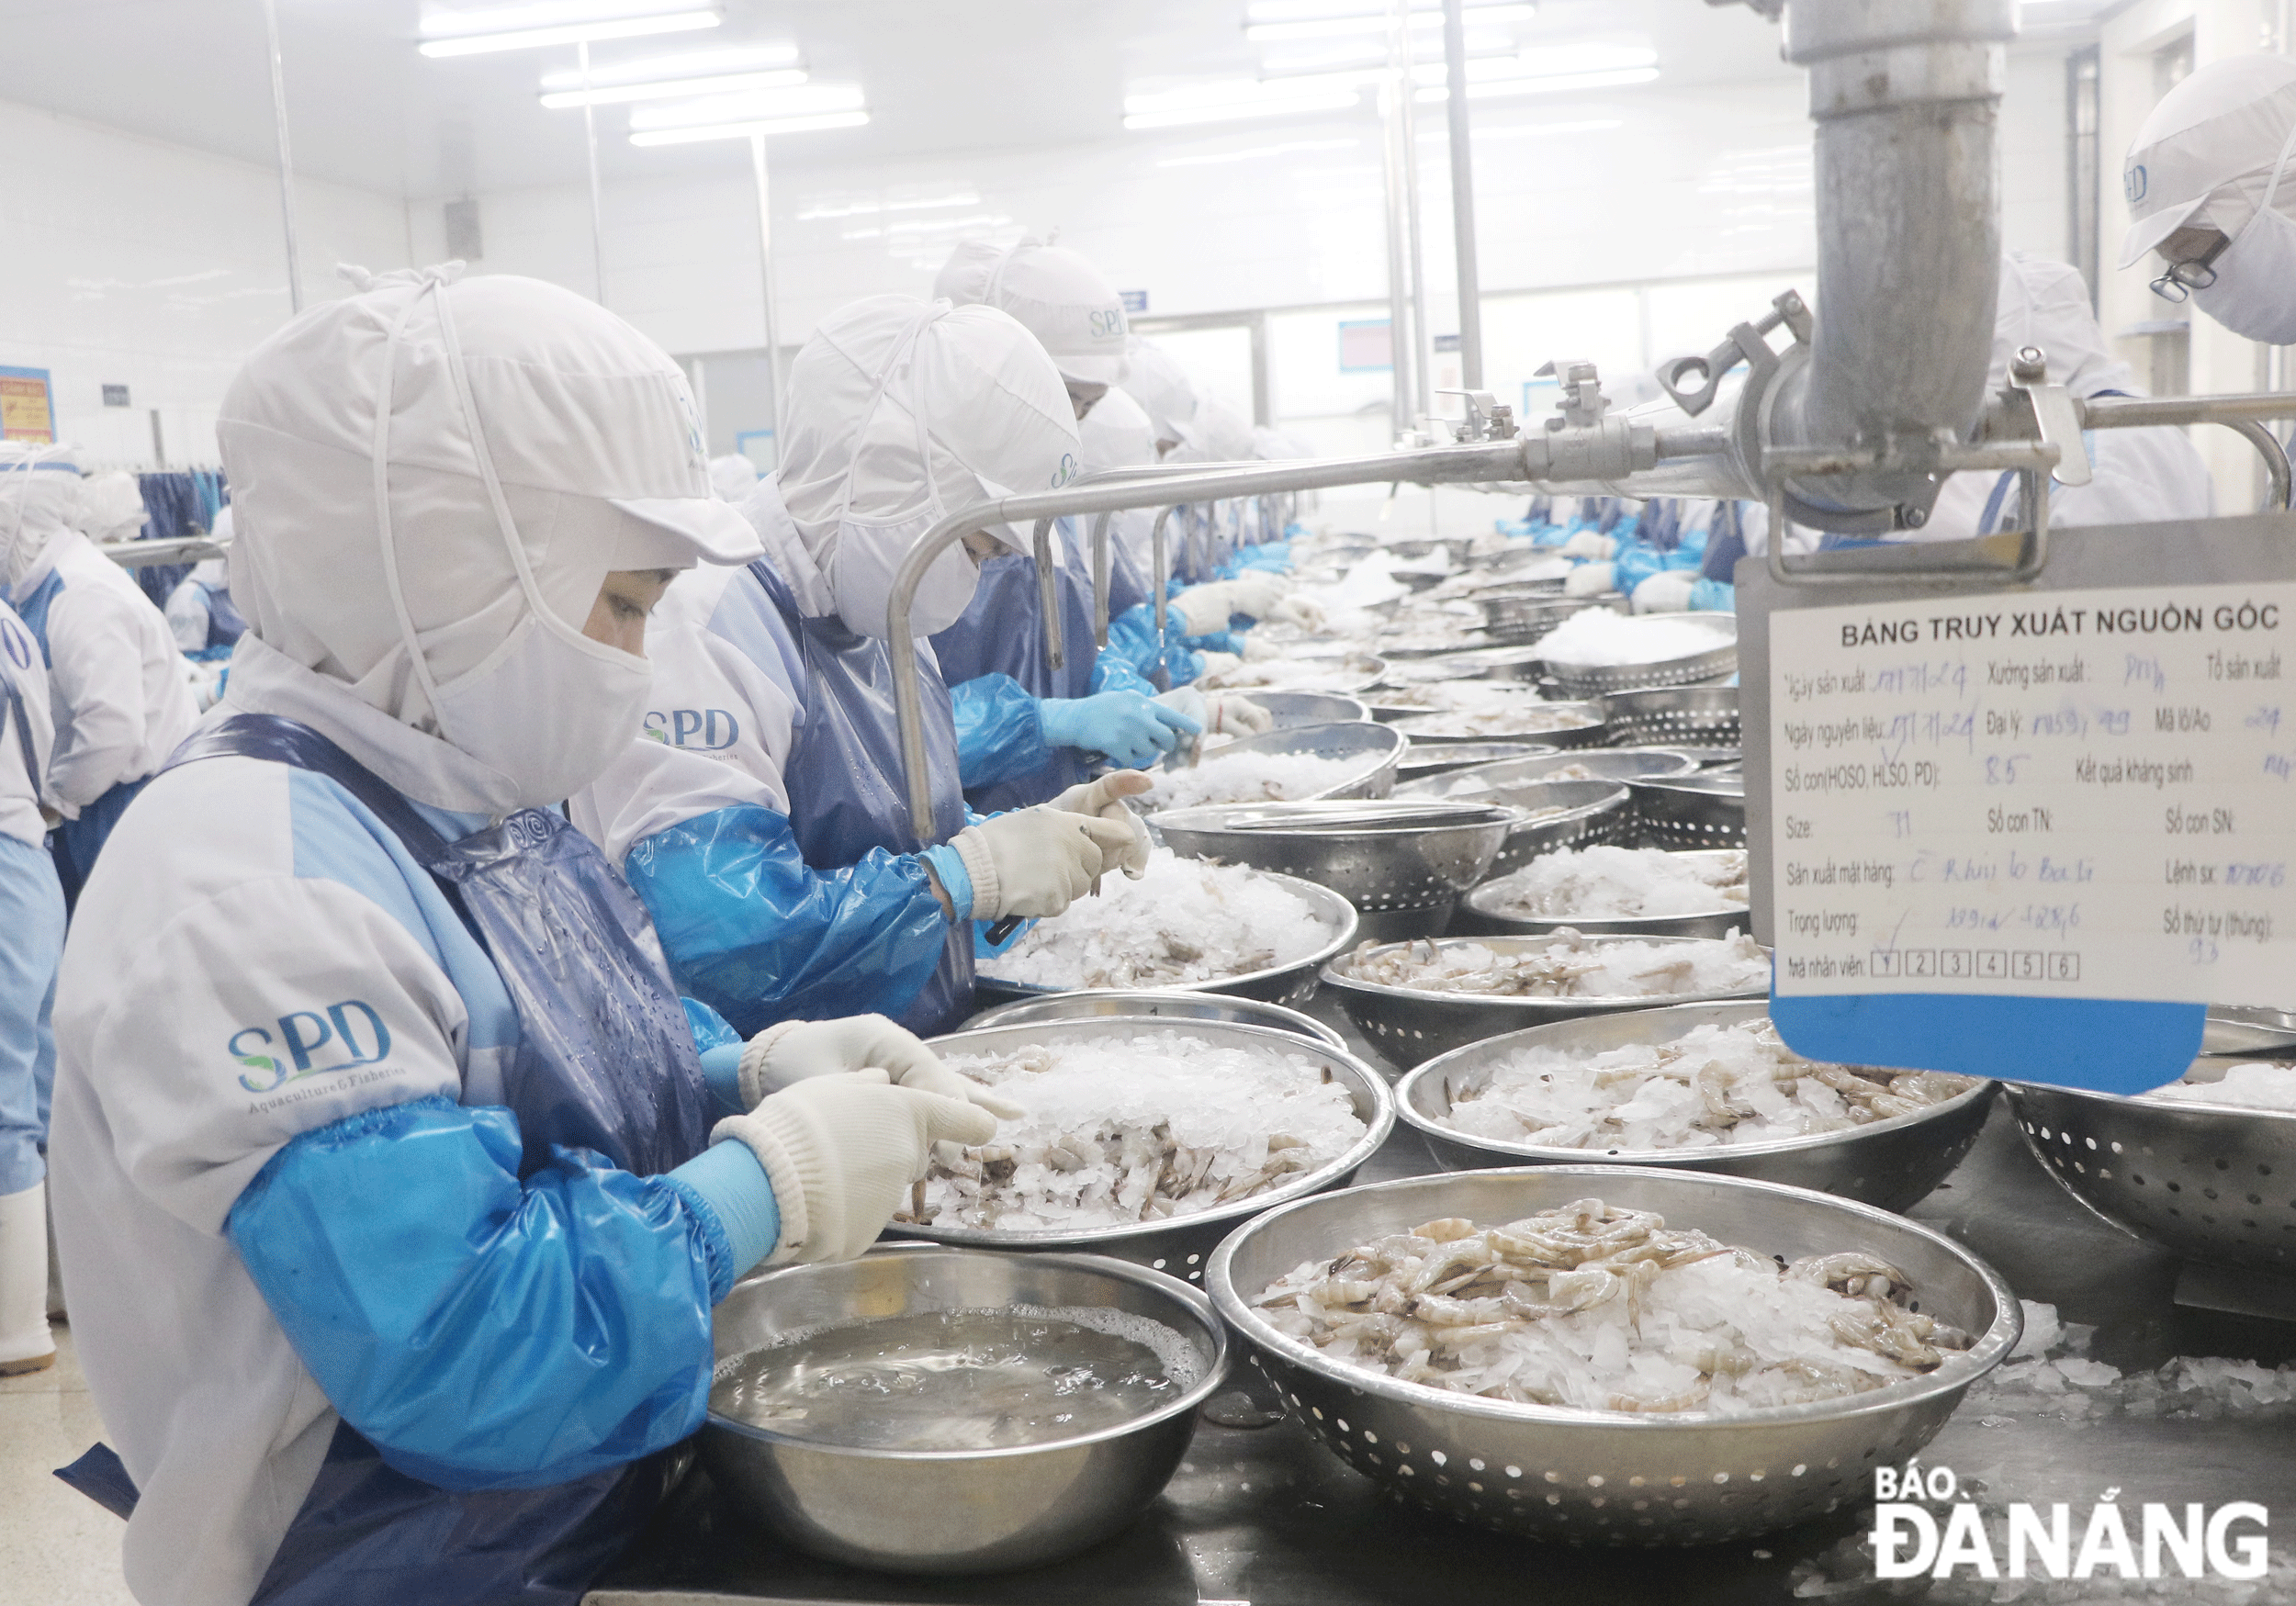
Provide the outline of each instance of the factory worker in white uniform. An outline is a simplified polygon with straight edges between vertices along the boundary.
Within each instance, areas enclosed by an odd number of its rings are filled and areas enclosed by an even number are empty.
[[[2133,220],[2123,240],[2120,266],[2131,267],[2153,253],[2161,271],[2152,288],[2167,301],[2190,303],[2234,333],[2268,344],[2296,344],[2296,62],[2279,54],[2229,57],[2197,69],[2165,95],[2139,129],[2124,163],[2123,183]]]
[[[32,635],[12,611],[0,602],[0,928],[6,936],[0,943],[0,1376],[45,1369],[55,1352],[47,1323],[48,1263],[44,1159],[54,1057],[51,1013],[65,929],[65,902],[46,846],[41,784],[53,736],[44,668]]]
[[[2048,378],[2079,399],[2144,395],[2128,365],[2114,357],[2090,308],[2087,287],[2077,269],[2019,253],[2002,258],[1988,392],[2006,387],[2013,355],[2029,345],[2039,347],[2046,355]],[[2203,460],[2182,429],[2155,427],[2090,431],[2082,437],[2092,476],[2085,486],[2051,485],[2048,519],[2054,527],[2207,518],[2213,514],[2213,489]],[[2017,473],[1959,473],[1949,479],[1919,538],[1930,541],[1965,539],[2030,525],[2020,503]]]
[[[165,618],[125,570],[104,556],[70,522],[81,491],[76,459],[69,447],[0,444],[0,573],[8,601],[39,643],[47,672],[56,734],[46,792],[64,817],[52,843],[67,898],[75,897],[107,836],[131,801],[193,727],[198,714]]]
[[[1062,518],[1052,531],[1056,593],[1064,623],[1064,663],[1051,665],[1033,558],[1016,554],[988,559],[971,603],[956,623],[931,639],[955,706],[962,779],[971,805],[989,812],[1049,801],[1082,781],[1095,765],[1139,766],[1155,762],[1207,731],[1249,736],[1273,724],[1255,703],[1160,689],[1154,672],[1163,656],[1150,620],[1125,618],[1150,600],[1145,570],[1112,552],[1108,612],[1112,623],[1108,648],[1096,645],[1088,519]],[[961,243],[936,280],[935,293],[957,305],[985,304],[1007,312],[1035,337],[1057,365],[1083,433],[1125,374],[1130,336],[1120,295],[1093,264],[1075,252],[1026,241],[1009,249],[977,241]]]
[[[357,1601],[572,1606],[637,1532],[665,1487],[669,1449],[701,1425],[712,1376],[711,1307],[753,1264],[852,1256],[872,1241],[940,1139],[984,1141],[995,1123],[922,1046],[882,1021],[813,1022],[744,1046],[673,992],[642,905],[555,807],[632,741],[649,699],[644,620],[671,572],[753,555],[749,526],[711,491],[686,383],[666,354],[595,304],[553,286],[446,269],[357,277],[361,293],[308,310],[260,345],[225,393],[218,432],[238,509],[233,575],[248,623],[226,699],[121,824],[82,898],[58,989],[54,1212],[76,1344],[110,1442],[68,1469],[67,1480],[126,1512],[126,1579],[146,1606],[318,1606]]]
[[[1086,418],[1109,389],[1125,377],[1131,337],[1120,297],[1092,262],[1074,251],[1029,240],[1008,248],[976,240],[961,241],[934,281],[933,295],[959,307],[983,303],[1008,313],[1037,337],[1057,365],[1078,420]]]
[[[925,1035],[949,1030],[972,1011],[975,922],[1059,914],[1102,873],[1145,868],[1145,830],[1115,794],[1149,785],[1134,771],[983,820],[962,799],[954,715],[929,640],[965,612],[984,558],[1025,546],[1025,533],[1003,526],[941,551],[915,592],[909,642],[885,640],[894,576],[917,542],[949,514],[994,497],[1056,489],[1076,473],[1075,414],[1052,359],[1016,320],[994,309],[883,295],[854,303],[821,320],[790,368],[782,464],[743,506],[768,556],[740,571],[700,571],[673,584],[647,639],[658,670],[642,740],[572,803],[572,818],[623,870],[652,912],[680,986],[748,1033],[785,1017],[880,1012]],[[911,819],[895,720],[893,653],[913,654],[921,685],[932,823],[921,835]]]

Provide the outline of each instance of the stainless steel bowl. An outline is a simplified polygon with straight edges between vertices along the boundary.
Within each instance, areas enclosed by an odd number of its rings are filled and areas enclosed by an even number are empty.
[[[1326,935],[1311,951],[1276,966],[1234,976],[1176,985],[1169,991],[1221,994],[1297,1006],[1314,994],[1317,973],[1323,962],[1359,938],[1360,922],[1355,908],[1345,896],[1318,882],[1295,876],[1268,872],[1284,889],[1309,904]],[[975,996],[981,999],[1027,1000],[1057,997],[1093,996],[1120,989],[1052,989],[1001,980],[975,972]]]
[[[1563,751],[1553,745],[1529,742],[1495,742],[1424,745],[1407,747],[1397,770],[1399,791],[1422,779],[1482,764],[1543,757]]]
[[[1591,665],[1548,660],[1547,670],[1569,696],[1589,697],[1645,688],[1688,686],[1734,673],[1738,659],[1736,619],[1731,615],[1699,613],[1642,616],[1626,622],[1629,627],[1655,632],[1660,625],[1673,631],[1687,623],[1709,635],[1715,645],[1694,653],[1622,664]]]
[[[1497,761],[1456,770],[1433,782],[1398,782],[1397,795],[1457,797],[1504,792],[1509,788],[1547,781],[1560,769],[1583,769],[1592,773],[1582,779],[1617,783],[1644,778],[1691,774],[1697,767],[1688,756],[1662,749],[1599,748],[1580,750]]]
[[[1337,655],[1303,653],[1289,656],[1292,661],[1308,661],[1317,666],[1318,677],[1315,685],[1260,686],[1241,682],[1209,689],[1236,693],[1255,701],[1264,694],[1297,691],[1352,696],[1379,682],[1389,673],[1386,660],[1372,655],[1352,652]]]
[[[2207,1012],[2201,1052],[2209,1056],[2270,1054],[2296,1048],[2296,1012],[2267,1006],[2212,1005]]]
[[[1705,914],[1608,917],[1533,916],[1510,912],[1501,905],[1506,890],[1496,876],[1468,893],[1453,927],[1458,934],[1475,932],[1538,936],[1569,927],[1592,936],[1717,938],[1750,928],[1750,911],[1745,905]],[[1707,864],[1732,857],[1743,862],[1742,849],[1675,850],[1677,857]]]
[[[1671,687],[1605,693],[1599,701],[1606,715],[1608,740],[1621,746],[1738,747],[1740,741],[1739,688]]]
[[[2009,1086],[2009,1106],[2030,1148],[2062,1185],[2107,1221],[2190,1260],[2285,1276],[2296,1271],[2296,1202],[2287,1183],[2296,1173],[2296,1113],[2137,1098],[2022,1084]],[[2214,1081],[2234,1061],[2217,1057],[2199,1059],[2186,1075],[2188,1081]]]
[[[1451,801],[1504,803],[1525,811],[1526,818],[1512,830],[1486,873],[1487,881],[1510,874],[1540,855],[1567,848],[1626,840],[1634,825],[1631,798],[1626,787],[1613,781],[1554,781],[1536,780],[1495,787],[1480,786],[1458,793]],[[1434,798],[1446,777],[1435,777],[1434,782],[1412,791],[1412,798]]]
[[[1512,831],[1525,823],[1519,811],[1501,804],[1432,803],[1403,804],[1367,802],[1211,806],[1159,812],[1150,821],[1175,852],[1294,875],[1332,889],[1357,910],[1359,934],[1380,936],[1431,934],[1442,930],[1459,894],[1483,879]]]
[[[1447,1125],[1447,1116],[1461,1095],[1483,1088],[1501,1063],[1520,1050],[1546,1048],[1586,1058],[1629,1045],[1667,1043],[1702,1026],[1735,1026],[1765,1019],[1769,1004],[1759,1003],[1678,1005],[1557,1022],[1484,1040],[1427,1061],[1401,1080],[1396,1088],[1400,1117],[1421,1132],[1436,1162],[1449,1171],[1547,1164],[1614,1163],[1706,1172],[1813,1189],[1900,1212],[1924,1198],[1958,1165],[1982,1129],[1999,1084],[1986,1081],[1946,1101],[1910,1115],[1833,1133],[1716,1148],[1626,1151],[1533,1145],[1475,1136]]]
[[[1575,1164],[1420,1177],[1325,1196],[1263,1215],[1220,1246],[1206,1283],[1215,1304],[1259,1367],[1321,1443],[1399,1499],[1463,1522],[1543,1541],[1606,1545],[1709,1544],[1770,1532],[1869,1501],[1874,1466],[1903,1466],[1941,1430],[1970,1386],[2007,1357],[2022,1331],[2019,1302],[1999,1275],[1945,1236],[1864,1205],[1774,1184],[1680,1171]],[[1496,1401],[1402,1381],[1345,1365],[1274,1330],[1253,1306],[1264,1288],[1301,1263],[1446,1216],[1499,1224],[1590,1196],[1621,1207],[1657,1211],[1671,1224],[1789,1259],[1854,1248],[1874,1253],[1914,1278],[1923,1310],[1975,1336],[1972,1348],[1926,1377],[1845,1398],[1724,1418],[1582,1411]]]
[[[1600,709],[1592,703],[1525,699],[1525,727],[1518,731],[1478,731],[1460,724],[1461,715],[1441,713],[1415,713],[1390,722],[1415,743],[1432,745],[1522,739],[1560,747],[1574,748],[1600,745],[1604,729]],[[1555,710],[1570,714],[1569,724],[1545,728],[1529,728],[1551,717]]]
[[[817,1327],[931,1311],[1029,1305],[1110,1308],[1158,1322],[1185,1337],[1201,1371],[1195,1383],[1152,1412],[1109,1430],[1047,1443],[1003,1450],[908,1452],[855,1448],[791,1438],[711,1412],[699,1442],[715,1478],[738,1504],[794,1546],[835,1561],[886,1571],[944,1574],[999,1571],[1041,1565],[1071,1555],[1121,1530],[1154,1501],[1191,1442],[1198,1408],[1223,1385],[1229,1360],[1225,1331],[1204,1295],[1177,1279],[1094,1255],[1010,1255],[909,1244],[884,1245],[851,1262],[794,1266],[742,1281],[713,1312],[715,1353],[721,1364]]]
[[[1449,563],[1453,569],[1462,568],[1469,563],[1475,537],[1469,536],[1444,536],[1429,535],[1384,538],[1378,541],[1377,549],[1391,556],[1407,561],[1440,556]]]
[[[1329,1188],[1345,1186],[1390,1134],[1395,1119],[1394,1101],[1385,1078],[1353,1054],[1269,1028],[1215,1021],[1180,1022],[1136,1018],[1125,1023],[1084,1019],[965,1031],[929,1039],[938,1053],[950,1054],[1006,1052],[1046,1042],[1105,1038],[1114,1030],[1177,1030],[1226,1046],[1264,1048],[1308,1060],[1345,1088],[1367,1132],[1341,1157],[1277,1188],[1211,1210],[1131,1225],[1034,1233],[1004,1232],[893,1223],[889,1234],[961,1247],[1033,1252],[1074,1252],[1109,1255],[1197,1283],[1214,1246],[1241,1221],[1269,1207]]]
[[[1439,689],[1454,684],[1452,678],[1425,678],[1401,684],[1396,680],[1367,690],[1362,696],[1374,719],[1384,724],[1435,714],[1458,715],[1460,712],[1456,700],[1445,701],[1446,693]],[[1491,710],[1522,711],[1525,715],[1553,706],[1537,696],[1535,689],[1514,683],[1477,679],[1465,682],[1469,688],[1463,700],[1472,703],[1477,713]]]
[[[1629,783],[1640,831],[1649,844],[1671,849],[1743,848],[1747,840],[1746,808],[1743,774],[1729,767],[1680,777],[1645,779]]]
[[[1409,667],[1390,665],[1390,674],[1409,683],[1435,679],[1466,679],[1526,684],[1536,680],[1541,672],[1541,661],[1535,647],[1526,646],[1505,646],[1459,651],[1420,659]]]
[[[1409,740],[1385,725],[1367,721],[1280,727],[1213,748],[1202,760],[1207,765],[1218,765],[1234,758],[1256,755],[1293,755],[1349,761],[1351,768],[1339,781],[1294,800],[1385,798],[1394,787],[1398,765]],[[1130,799],[1145,813],[1154,812],[1154,805],[1145,799]]]
[[[1335,1029],[1298,1010],[1261,1000],[1199,991],[1071,992],[1001,1005],[974,1015],[960,1028],[966,1031],[1059,1020],[1154,1017],[1169,1021],[1212,1021],[1267,1027],[1345,1051],[1346,1041]]]
[[[1433,645],[1397,645],[1398,640],[1409,641],[1411,637],[1399,632],[1394,640],[1383,635],[1376,644],[1379,656],[1389,660],[1390,676],[1396,674],[1400,666],[1438,657],[1446,657],[1495,646],[1484,632],[1478,628],[1462,632],[1451,639]]]
[[[1645,1012],[1665,1005],[1764,996],[1768,983],[1740,991],[1619,997],[1538,996],[1492,996],[1386,985],[1356,978],[1354,972],[1355,954],[1334,956],[1321,971],[1323,983],[1336,991],[1347,1014],[1383,1056],[1406,1068],[1492,1038],[1554,1022],[1627,1012]],[[1440,939],[1438,949],[1475,943],[1499,953],[1538,951],[1552,945],[1552,937],[1490,936]],[[1685,938],[1621,938],[1603,942],[1645,941],[1662,946],[1706,939]],[[1372,946],[1374,955],[1409,944],[1388,943]]]
[[[1370,713],[1365,703],[1355,697],[1328,692],[1266,691],[1249,694],[1249,700],[1267,712],[1278,729],[1304,725],[1369,721]]]
[[[1590,608],[1613,608],[1626,601],[1615,593],[1585,597],[1564,597],[1552,586],[1534,583],[1507,593],[1481,592],[1474,598],[1483,612],[1486,630],[1498,643],[1526,646],[1536,644],[1569,618]]]

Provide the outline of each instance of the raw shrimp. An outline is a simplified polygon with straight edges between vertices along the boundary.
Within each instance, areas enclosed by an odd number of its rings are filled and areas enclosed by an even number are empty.
[[[1970,1345],[1969,1336],[1915,1309],[1912,1280],[1889,1263],[1856,1250],[1810,1257],[1790,1266],[1698,1231],[1669,1228],[1658,1214],[1622,1210],[1591,1197],[1492,1228],[1446,1218],[1299,1267],[1266,1289],[1256,1302],[1276,1328],[1340,1360],[1393,1376],[1493,1398],[1597,1410],[1723,1415],[1861,1393],[1928,1374]]]

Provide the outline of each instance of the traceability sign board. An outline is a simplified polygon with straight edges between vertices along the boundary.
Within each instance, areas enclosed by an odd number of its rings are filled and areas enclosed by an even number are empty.
[[[1741,589],[1742,645],[1758,646],[1745,670],[1750,819],[1766,936],[1776,950],[1773,1017],[1801,1053],[2130,1093],[2174,1080],[2198,1050],[2206,1005],[2285,1001],[2296,972],[2296,521],[2276,518],[2058,533],[2042,580],[2012,590],[1884,584],[1850,590],[1773,587],[1764,577]]]

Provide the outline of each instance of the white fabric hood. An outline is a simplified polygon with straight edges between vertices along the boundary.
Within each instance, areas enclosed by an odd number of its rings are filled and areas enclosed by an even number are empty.
[[[2046,355],[2048,378],[2084,400],[2104,391],[2144,394],[2129,365],[2114,356],[2090,307],[2087,286],[2079,271],[2069,265],[2010,252],[2002,257],[1988,388],[1998,389],[2007,386],[2009,365],[2016,352],[2028,344],[2040,347]]]
[[[81,479],[75,449],[67,445],[12,442],[0,444],[0,585],[19,586],[31,572],[53,537],[66,529],[78,500]]]
[[[580,635],[608,571],[744,561],[760,550],[747,522],[713,496],[692,399],[678,366],[648,339],[593,303],[551,285],[505,275],[465,279],[453,263],[443,268],[374,276],[345,270],[361,292],[305,312],[260,345],[226,390],[217,431],[234,497],[231,594],[257,638],[380,712],[501,769],[523,802],[566,795],[537,727],[549,724],[560,743],[589,748],[602,713],[579,707],[585,675],[642,676],[643,662]]]
[[[1125,377],[1130,332],[1120,296],[1095,265],[1075,251],[1025,240],[1007,249],[982,241],[962,241],[934,282],[934,295],[960,307],[982,303],[1009,313],[1032,333],[1052,355],[1064,378],[1111,386]]]
[[[784,405],[789,429],[773,482],[799,540],[774,557],[807,614],[837,614],[853,631],[881,635],[890,575],[916,540],[941,517],[986,500],[1057,489],[1078,473],[1080,446],[1073,410],[1059,374],[1040,343],[1010,316],[987,306],[961,307],[884,295],[852,303],[819,323],[792,365]],[[935,563],[918,594],[917,633],[951,602],[960,614],[971,595],[977,570],[954,545]],[[1026,549],[1019,533],[1000,526],[994,533],[1016,550]]]

